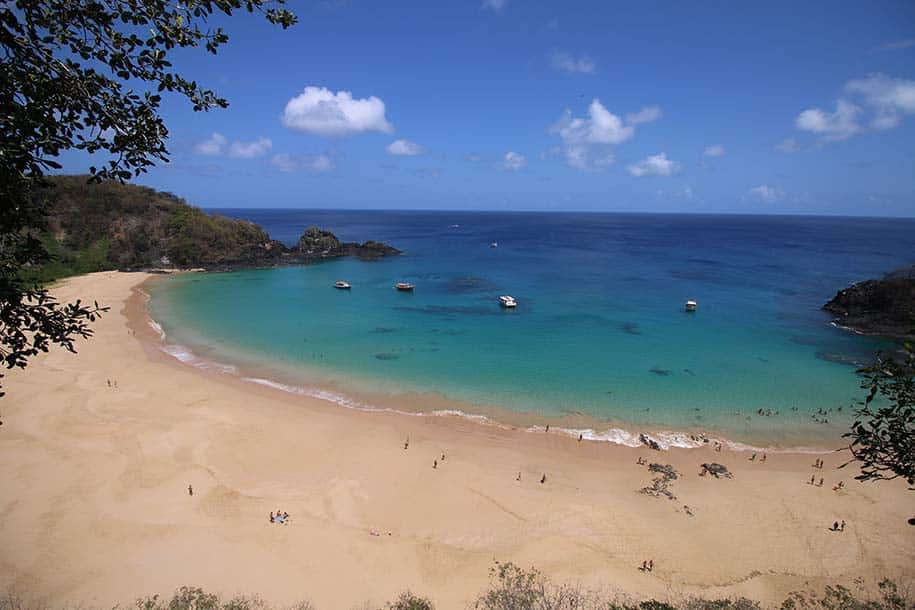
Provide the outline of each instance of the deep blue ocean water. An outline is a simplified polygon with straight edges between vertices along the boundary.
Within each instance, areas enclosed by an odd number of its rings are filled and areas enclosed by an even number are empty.
[[[169,277],[152,288],[151,311],[169,338],[206,358],[257,369],[258,375],[301,386],[329,386],[371,393],[433,392],[467,404],[468,412],[489,406],[544,415],[585,414],[595,419],[663,429],[714,430],[738,439],[792,443],[808,437],[837,437],[848,420],[849,405],[861,395],[854,367],[885,344],[832,327],[820,307],[844,285],[915,263],[915,220],[850,218],[615,214],[277,210],[221,210],[223,214],[260,223],[275,238],[292,244],[309,224],[329,229],[344,241],[383,240],[405,251],[404,255],[375,262],[341,259],[302,267]],[[517,297],[517,310],[501,310],[497,298],[504,293]],[[394,291],[393,283],[403,280],[417,285],[413,295]],[[835,409],[826,425],[814,420],[817,409]],[[331,284],[341,278],[352,283],[352,291],[336,291]],[[698,312],[683,312],[686,299],[698,300]]]

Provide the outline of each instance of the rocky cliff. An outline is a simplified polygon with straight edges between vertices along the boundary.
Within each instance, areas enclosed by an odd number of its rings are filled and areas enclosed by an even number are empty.
[[[839,291],[834,298],[824,305],[823,309],[835,315],[834,323],[863,334],[882,336],[907,341],[915,341],[915,265],[911,268],[889,274],[884,278],[859,282]]]

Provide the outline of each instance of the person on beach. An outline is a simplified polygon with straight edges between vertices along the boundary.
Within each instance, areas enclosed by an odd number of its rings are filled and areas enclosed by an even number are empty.
[[[833,531],[839,531],[839,524],[836,520],[833,525],[831,529]]]
[[[188,487],[188,492],[189,496],[193,496],[193,489],[192,485],[189,484]]]
[[[517,477],[516,476],[516,481],[521,481],[522,479],[522,475],[521,471],[519,471]]]
[[[433,465],[433,469],[437,469],[438,461],[436,460],[434,460]]]
[[[579,434],[578,441],[581,442],[582,442],[583,438],[583,434]]]
[[[543,484],[546,482],[546,477],[545,473],[544,473],[541,478],[540,483]]]
[[[767,458],[767,454],[765,453],[764,453],[760,461],[762,462],[766,462]]]
[[[545,428],[545,432],[549,432],[550,430],[550,426],[548,423]]]
[[[440,461],[445,461],[445,455],[444,452],[441,456]]]
[[[756,452],[755,454],[754,452],[751,457],[750,456],[749,461],[755,461],[757,456]]]
[[[272,512],[271,512],[269,517],[270,523],[274,523],[275,521],[274,513]]]
[[[811,485],[815,485],[815,475],[812,475],[810,480],[809,483]]]
[[[648,570],[649,572],[653,571],[653,559],[650,559],[648,563]]]
[[[404,450],[407,450],[409,446],[409,437],[407,437],[404,443]]]
[[[841,522],[840,527],[840,531],[844,532],[846,524],[845,520],[843,519]]]
[[[817,485],[818,487],[822,487],[824,483],[824,478],[821,477]]]

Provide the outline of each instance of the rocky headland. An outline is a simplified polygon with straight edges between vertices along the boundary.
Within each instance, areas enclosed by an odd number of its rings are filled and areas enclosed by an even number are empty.
[[[94,184],[88,182],[88,176],[58,176],[50,179],[48,186],[36,190],[36,203],[45,207],[46,225],[34,229],[54,259],[40,268],[31,270],[41,280],[51,280],[70,275],[107,270],[152,270],[164,268],[199,269],[214,271],[302,264],[343,256],[356,256],[363,260],[372,260],[401,253],[395,247],[376,241],[342,242],[331,232],[310,226],[295,244],[287,245],[270,237],[264,229],[255,223],[206,212],[189,204],[175,195],[140,186],[113,182]]]
[[[836,316],[833,320],[836,324],[862,334],[880,336],[905,341],[915,341],[915,266],[891,273],[882,278],[859,282],[839,291],[832,299],[823,306],[824,310]]]

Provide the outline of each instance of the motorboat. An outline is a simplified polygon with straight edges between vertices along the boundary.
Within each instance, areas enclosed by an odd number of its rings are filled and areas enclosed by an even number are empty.
[[[404,282],[398,282],[394,287],[399,291],[406,291],[410,292],[414,290],[414,286],[412,283]]]
[[[498,242],[494,242],[496,241],[492,242],[491,241],[490,247],[493,248],[497,248],[498,246]]]
[[[344,290],[348,290],[351,289],[351,285],[347,282],[340,280],[335,282],[334,287],[338,289]]]
[[[513,296],[508,295],[504,295],[499,297],[499,301],[501,306],[505,308],[515,308],[517,305],[517,303]]]
[[[697,302],[693,300],[687,300],[684,307],[686,312],[692,312],[696,311],[697,307]]]

